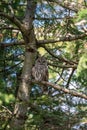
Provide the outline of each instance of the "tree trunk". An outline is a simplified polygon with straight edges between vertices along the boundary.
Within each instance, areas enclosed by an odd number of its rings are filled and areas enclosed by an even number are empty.
[[[23,25],[22,23],[23,28],[22,32],[24,40],[25,40],[25,57],[24,64],[23,68],[20,82],[17,96],[17,101],[15,105],[13,116],[13,117],[10,123],[10,129],[13,130],[23,130],[25,129],[24,125],[25,127],[25,122],[27,118],[27,116],[26,115],[29,104],[29,97],[31,89],[31,85],[29,81],[30,78],[31,80],[31,70],[34,64],[37,53],[36,48],[36,43],[33,27],[33,20],[36,6],[36,2],[33,0],[27,0],[27,6],[24,20],[23,21]]]

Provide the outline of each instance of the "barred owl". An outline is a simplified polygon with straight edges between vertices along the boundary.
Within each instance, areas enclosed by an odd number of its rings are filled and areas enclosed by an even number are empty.
[[[47,62],[45,58],[46,57],[41,56],[43,57],[40,57],[36,60],[35,65],[32,69],[32,75],[35,80],[40,81],[48,81],[48,67]],[[43,93],[47,93],[48,87],[46,86],[41,86]]]

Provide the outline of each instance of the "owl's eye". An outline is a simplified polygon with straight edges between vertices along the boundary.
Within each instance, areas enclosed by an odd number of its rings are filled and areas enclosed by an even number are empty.
[[[37,62],[40,62],[42,60],[38,59]]]
[[[47,61],[43,60],[43,64],[44,63]]]

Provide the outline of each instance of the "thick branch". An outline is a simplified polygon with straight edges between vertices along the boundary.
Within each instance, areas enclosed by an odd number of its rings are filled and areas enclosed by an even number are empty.
[[[32,79],[32,83],[38,84],[42,85],[41,84],[52,87],[67,94],[71,94],[70,95],[78,97],[83,98],[87,100],[87,95],[83,94],[84,93],[77,92],[73,90],[68,89],[58,86],[60,85],[55,85],[55,84],[44,81],[40,82],[33,80]]]
[[[1,41],[0,46],[3,47],[15,46],[20,45],[25,45],[25,44],[24,40],[20,40],[20,41],[8,42],[10,43],[2,42]]]
[[[55,39],[43,40],[39,40],[37,41],[37,45],[40,46],[44,44],[48,44],[52,43],[61,42],[70,41],[82,39],[86,37],[87,35],[87,34],[82,34],[80,35],[73,36],[61,37],[57,38],[59,39],[53,40]]]
[[[71,37],[72,36],[65,37],[61,37],[55,40],[54,39],[44,40],[37,40],[37,46],[40,47],[44,45],[42,44],[49,44],[53,43],[54,45],[54,43],[68,41],[69,42],[70,41],[82,39],[86,37],[87,35],[87,34],[81,34],[83,35],[79,35]],[[13,43],[8,43],[8,44],[3,42],[1,43],[0,44],[1,46],[6,47],[16,45],[24,45],[24,43],[25,45],[24,40],[20,40],[22,41],[11,42]]]

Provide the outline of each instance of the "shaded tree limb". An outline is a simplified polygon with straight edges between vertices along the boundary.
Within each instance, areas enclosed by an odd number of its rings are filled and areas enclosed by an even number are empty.
[[[55,39],[43,40],[37,40],[37,43],[36,43],[38,47],[41,47],[46,44],[53,44],[59,42],[66,42],[64,41],[68,42],[81,39],[81,40],[87,36],[86,32],[85,34],[78,35],[74,36],[60,37],[58,39],[54,40]],[[8,44],[4,42],[0,43],[0,46],[6,47],[16,45],[24,45],[25,44],[24,40],[19,40],[21,41],[9,42]]]
[[[40,84],[44,85],[49,86],[54,88],[67,94],[71,94],[70,95],[78,97],[83,98],[87,100],[87,95],[83,94],[84,93],[76,92],[76,91],[65,88],[62,87],[58,85],[56,85],[52,83],[44,81],[40,82],[33,80],[30,82],[37,84],[42,85]]]
[[[66,87],[67,89],[69,86],[70,82],[75,70],[75,68],[73,69],[72,70],[67,82]]]
[[[12,112],[6,107],[2,105],[0,106],[7,111],[11,116],[12,114]]]
[[[25,29],[24,28],[24,26],[22,26],[21,22],[13,15],[9,15],[0,11],[0,16],[4,16],[2,17],[6,18],[13,23],[21,30]]]
[[[60,61],[63,61],[71,65],[76,64],[78,63],[75,61],[70,61],[60,55],[57,55],[51,51],[45,46],[43,45],[42,47],[51,55],[55,58],[56,58]]]
[[[76,13],[78,13],[80,7],[81,8],[86,8],[86,7],[81,5],[80,3],[74,2],[75,1],[70,2],[66,0],[67,1],[60,1],[54,0],[56,1],[52,0],[47,0],[50,2],[54,2],[60,6],[62,6],[62,7],[75,12]]]
[[[3,47],[15,46],[20,45],[25,45],[25,44],[24,40],[20,40],[20,41],[8,42],[10,43],[2,42],[1,41],[0,46]]]
[[[44,44],[49,44],[59,42],[65,42],[65,41],[69,42],[70,41],[82,39],[86,37],[87,35],[86,33],[84,34],[74,36],[60,37],[58,39],[54,40],[55,39],[45,40],[39,40],[37,41],[37,45],[40,46]]]
[[[61,68],[72,68],[76,69],[77,67],[77,65],[60,65],[48,62],[48,65]]]
[[[66,68],[62,68],[62,72],[60,73],[54,69],[53,69],[50,67],[49,67],[51,70],[59,75],[59,78],[55,80],[57,81],[54,82],[54,84],[57,84],[59,81],[61,79],[67,83],[67,80],[62,77],[64,76],[62,76],[65,69]],[[75,88],[77,87],[75,86],[74,86],[71,82],[70,85],[71,85]]]
[[[5,70],[7,74],[9,70],[14,68],[19,65],[24,61],[22,59],[20,62],[12,66],[7,69],[4,69],[0,70],[0,73],[4,72]]]

